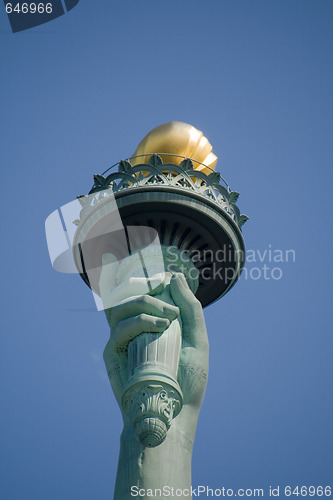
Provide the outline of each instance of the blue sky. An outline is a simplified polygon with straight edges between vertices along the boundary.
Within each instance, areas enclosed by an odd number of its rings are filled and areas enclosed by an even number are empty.
[[[120,414],[106,376],[102,355],[109,334],[105,314],[97,312],[90,292],[78,276],[57,273],[51,268],[44,233],[44,220],[54,210],[90,190],[93,175],[132,153],[146,133],[159,124],[175,119],[193,124],[207,135],[219,159],[217,168],[233,188],[241,193],[238,205],[250,218],[242,230],[247,248],[262,252],[266,249],[295,250],[296,261],[281,263],[282,279],[241,279],[228,295],[204,311],[211,345],[209,382],[199,421],[193,457],[193,485],[236,488],[332,485],[332,346],[331,265],[332,107],[332,30],[333,4],[327,0],[206,0],[94,2],[82,0],[71,12],[49,23],[25,32],[12,34],[2,5],[0,18],[1,98],[2,246],[1,341],[1,497],[7,500],[111,500],[119,451]],[[247,263],[247,269],[262,268],[263,262]],[[277,264],[264,260],[271,269]]]

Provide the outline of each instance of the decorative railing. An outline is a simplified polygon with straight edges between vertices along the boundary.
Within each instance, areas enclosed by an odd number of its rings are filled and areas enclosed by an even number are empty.
[[[102,175],[94,175],[94,184],[88,196],[78,197],[83,208],[83,212],[81,218],[88,209],[88,204],[90,209],[111,194],[120,192],[126,190],[152,186],[159,186],[171,187],[186,191],[190,191],[211,201],[227,212],[230,216],[240,228],[248,219],[247,215],[241,214],[236,204],[239,194],[231,189],[218,172],[213,171],[208,175],[195,168],[191,159],[186,158],[178,165],[163,162],[161,158],[158,154],[153,154],[149,159],[147,163],[132,166],[129,160],[124,160],[113,166],[118,166],[118,171],[110,174],[105,177]],[[220,180],[224,183],[226,187],[221,185]]]

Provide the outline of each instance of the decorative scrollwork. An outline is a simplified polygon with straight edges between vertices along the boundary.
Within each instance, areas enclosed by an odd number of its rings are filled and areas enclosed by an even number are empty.
[[[164,163],[159,155],[155,154],[149,158],[147,163],[132,166],[129,160],[122,160],[118,165],[118,172],[111,173],[106,177],[99,175],[94,175],[94,184],[89,194],[97,194],[93,197],[94,205],[108,196],[108,191],[110,188],[112,193],[116,193],[126,189],[133,189],[150,185],[169,186],[183,190],[189,190],[204,197],[217,204],[220,208],[224,209],[240,228],[248,219],[247,215],[241,214],[236,204],[239,194],[238,192],[231,191],[229,187],[225,187],[220,184],[221,176],[217,171],[207,175],[194,168],[191,159],[186,158],[178,165],[168,163]],[[79,202],[82,204],[81,197]],[[85,206],[82,210],[86,210]]]
[[[176,391],[164,384],[159,384],[149,383],[147,384],[142,384],[140,388],[128,392],[124,395],[122,405],[131,422],[137,438],[144,446],[155,447],[163,442],[170,427],[173,419],[179,412],[181,408],[181,402]]]
[[[126,395],[123,402],[124,409],[134,424],[140,419],[148,417],[156,417],[161,419],[169,429],[175,412],[178,413],[180,405],[176,392],[172,388],[167,388],[159,384],[150,384],[144,386],[138,391],[133,394]]]

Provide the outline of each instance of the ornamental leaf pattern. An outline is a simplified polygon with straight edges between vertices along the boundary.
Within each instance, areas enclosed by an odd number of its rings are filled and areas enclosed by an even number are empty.
[[[231,190],[218,172],[213,172],[207,175],[201,171],[195,170],[192,160],[188,158],[184,159],[179,165],[168,163],[164,163],[158,154],[153,154],[149,159],[147,163],[134,166],[127,160],[123,160],[119,163],[118,172],[111,173],[105,179],[103,175],[94,175],[94,185],[89,194],[101,192],[95,200],[97,202],[104,199],[109,188],[115,193],[127,189],[134,189],[145,186],[171,186],[180,190],[190,191],[202,196],[211,202],[215,203],[227,213],[241,229],[248,218],[245,214],[241,214],[236,204],[240,193]],[[87,207],[83,196],[78,198],[82,206]],[[226,187],[219,183],[224,182]]]

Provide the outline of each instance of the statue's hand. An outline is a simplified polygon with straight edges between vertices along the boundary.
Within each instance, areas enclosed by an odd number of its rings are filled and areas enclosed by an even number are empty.
[[[109,322],[111,331],[110,338],[104,351],[104,359],[110,381],[112,387],[120,407],[121,407],[121,396],[128,377],[128,367],[127,350],[129,342],[134,338],[144,332],[150,332],[159,334],[165,331],[173,320],[179,315],[179,308],[169,304],[153,296],[147,295],[138,295],[130,297],[119,302],[107,311],[107,315]]]
[[[117,283],[117,273],[119,266],[119,261],[113,254],[107,253],[102,256],[102,268],[99,281],[100,294],[102,299],[106,316],[110,326],[110,338],[104,350],[104,359],[110,382],[119,405],[122,410],[121,399],[123,390],[128,378],[128,359],[127,350],[129,342],[135,337],[144,332],[161,333],[165,331],[173,320],[179,315],[179,308],[152,296],[163,292],[166,286],[167,276],[156,276],[149,279],[141,277],[131,277],[123,282]]]
[[[161,279],[150,279],[148,288],[146,278],[131,278],[127,281],[117,286],[115,279],[116,269],[118,265],[110,254],[105,256],[100,281],[100,288],[105,307],[106,316],[110,325],[111,335],[104,352],[104,359],[110,381],[118,403],[121,409],[121,397],[128,378],[128,359],[127,350],[129,342],[134,338],[144,332],[150,332],[159,334],[165,331],[173,320],[180,314],[182,322],[182,349],[178,373],[178,381],[183,393],[183,409],[181,414],[190,413],[190,419],[196,420],[203,399],[206,386],[208,370],[208,340],[202,308],[200,303],[191,291],[182,273],[176,273],[171,278],[170,285],[166,285],[170,277],[161,282]],[[175,306],[159,299],[158,295],[162,293],[166,286],[170,286],[170,294]],[[151,295],[146,295],[149,289]],[[124,421],[127,417],[123,413]]]

